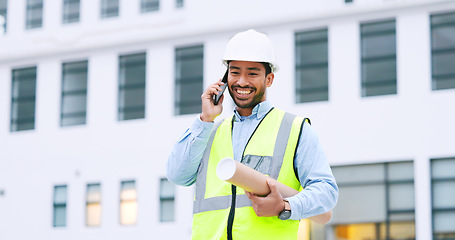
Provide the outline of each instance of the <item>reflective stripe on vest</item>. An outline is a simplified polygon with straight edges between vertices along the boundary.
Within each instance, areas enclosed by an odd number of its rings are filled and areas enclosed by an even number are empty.
[[[226,233],[226,224],[232,199],[230,184],[219,179],[215,172],[216,165],[223,157],[233,157],[232,142],[232,117],[217,124],[211,134],[198,171],[195,198],[193,209],[193,239],[225,239]],[[273,178],[297,190],[301,187],[293,171],[293,159],[303,119],[277,109],[272,109],[259,125],[248,143],[243,156],[250,155],[267,158],[271,158],[268,175]],[[233,231],[234,237],[243,238],[235,232],[240,233],[247,229],[253,230],[257,227],[261,228],[280,229],[280,236],[283,237],[282,229],[291,231],[289,236],[297,235],[298,221],[290,220],[282,221],[275,217],[256,217],[251,202],[244,193],[243,189],[237,188],[236,209]],[[278,236],[265,230],[261,239],[275,238]]]

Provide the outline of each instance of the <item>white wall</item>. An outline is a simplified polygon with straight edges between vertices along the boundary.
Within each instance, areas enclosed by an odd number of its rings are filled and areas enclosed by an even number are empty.
[[[159,223],[159,179],[165,176],[165,163],[175,141],[195,119],[196,115],[174,116],[174,53],[176,47],[197,44],[204,44],[204,87],[219,79],[225,70],[220,61],[226,42],[238,31],[254,27],[269,34],[277,49],[277,55],[281,70],[277,73],[273,85],[268,91],[268,97],[276,107],[304,116],[310,117],[331,164],[335,165],[390,161],[413,160],[415,169],[416,229],[417,240],[431,239],[431,209],[429,163],[430,158],[455,156],[453,145],[455,114],[450,110],[455,100],[455,90],[431,91],[431,67],[429,35],[429,13],[455,9],[455,1],[360,1],[346,5],[339,1],[319,1],[311,3],[303,1],[291,0],[280,3],[257,1],[185,1],[185,9],[175,9],[171,1],[160,1],[160,12],[138,15],[138,3],[122,3],[119,18],[100,20],[98,1],[82,0],[81,23],[61,26],[60,5],[45,4],[45,10],[54,13],[45,16],[43,29],[24,31],[24,15],[25,2],[21,1],[8,1],[8,32],[0,41],[0,188],[6,192],[0,199],[0,224],[2,239],[100,239],[148,239],[154,235],[173,239],[190,239],[193,187],[177,187],[175,223]],[[396,17],[397,33],[398,95],[361,98],[360,87],[359,21]],[[329,101],[300,104],[294,104],[294,35],[296,31],[312,29],[327,27],[329,36]],[[145,51],[147,53],[146,106],[146,119],[117,122],[118,55]],[[61,62],[83,60],[89,60],[87,118],[87,125],[60,128]],[[35,130],[10,133],[11,69],[32,65],[38,66]],[[119,201],[120,181],[134,179],[138,190],[139,216],[135,226],[119,226]],[[89,228],[85,226],[85,193],[86,183],[100,182],[102,186],[102,227]],[[67,228],[52,228],[52,206],[53,186],[67,183],[69,196]],[[234,105],[226,92],[223,114],[219,118],[229,116]]]

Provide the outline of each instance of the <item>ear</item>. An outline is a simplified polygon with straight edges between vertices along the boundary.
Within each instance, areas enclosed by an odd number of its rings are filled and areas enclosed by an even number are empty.
[[[269,87],[272,85],[274,78],[274,73],[269,73],[266,77],[266,86]]]

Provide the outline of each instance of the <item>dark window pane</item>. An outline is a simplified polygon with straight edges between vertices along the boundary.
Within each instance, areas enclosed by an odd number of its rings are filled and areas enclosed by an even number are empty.
[[[328,83],[320,80],[321,79],[328,79],[328,69],[324,67],[320,68],[304,69],[296,72],[298,79],[302,79],[302,81],[296,83],[297,85],[296,90],[297,102],[307,102],[320,101],[324,101],[328,99]]]
[[[145,117],[145,99],[146,95],[145,91],[146,71],[146,53],[139,53],[141,54],[136,54],[121,56],[119,58],[119,100],[118,119],[123,120],[136,119]]]
[[[175,203],[174,199],[175,195],[175,188],[174,184],[173,184],[166,179],[161,179],[160,184],[160,221],[163,222],[170,222],[174,221]]]
[[[322,63],[327,64],[328,60],[328,54],[327,39],[326,39],[321,42],[306,43],[308,44],[303,43],[302,45],[297,45],[297,53],[301,53],[296,56],[297,57],[296,61],[297,65],[307,65],[317,63]]]
[[[82,116],[64,116],[66,117],[62,118],[61,123],[62,126],[82,125],[86,123],[86,118],[85,114]]]
[[[180,48],[176,49],[176,70],[175,77],[176,75],[175,96],[175,114],[178,115],[196,113],[201,112],[201,102],[200,97],[202,93],[203,83],[203,46]]]
[[[62,227],[66,226],[66,206],[62,206],[56,205],[54,207],[54,227]]]
[[[16,116],[15,120],[18,121],[29,119],[33,119],[35,114],[35,102],[33,101],[23,101],[15,100],[17,101],[13,103],[13,116]]]
[[[25,130],[34,129],[35,115],[35,105],[36,83],[36,66],[31,68],[15,69],[12,72],[12,84],[11,115],[11,131],[18,131]]]
[[[63,23],[68,23],[79,22],[80,12],[80,0],[64,0],[63,7]]]
[[[105,18],[116,17],[119,15],[119,0],[101,0],[101,18]]]
[[[0,15],[4,17],[4,20],[3,29],[5,33],[7,30],[7,5],[8,1],[6,0],[0,0]],[[0,26],[0,36],[2,32],[1,31],[1,27],[3,26]]]
[[[455,158],[447,158],[443,159],[432,159],[431,162],[432,195],[433,229],[434,239],[453,239],[455,235],[455,213]]]
[[[362,56],[365,58],[377,57],[386,56],[392,56],[396,54],[395,37],[394,35],[390,34],[386,35],[381,35],[366,37],[362,39]]]
[[[182,8],[184,5],[184,0],[176,0],[176,7],[178,8]]]
[[[29,29],[38,28],[42,27],[43,11],[43,0],[27,0],[26,13],[26,28]]]
[[[62,64],[62,92],[61,115],[61,126],[79,125],[87,123],[86,122],[87,95],[88,61],[80,61],[78,62],[71,62]]]
[[[159,9],[159,0],[141,0],[141,12],[147,12],[158,11]]]
[[[66,214],[67,192],[67,187],[68,186],[65,185],[61,186],[55,186],[54,188],[53,209],[53,226],[56,227],[62,227],[66,226]]]
[[[393,33],[395,33],[395,20],[389,20],[387,21],[373,22],[361,24],[361,33],[363,36],[374,35],[383,35]]]
[[[361,52],[362,66],[361,70],[362,82],[362,96],[373,96],[395,94],[397,93],[396,52],[396,43],[395,20],[386,21],[361,24]]]
[[[437,90],[455,88],[455,71],[453,67],[455,64],[455,13],[447,13],[443,14],[431,15],[431,27],[432,71],[432,89]]]
[[[319,101],[328,101],[328,37],[327,29],[323,29],[321,30],[316,30],[296,33],[295,37],[296,51],[296,102],[299,103]]]

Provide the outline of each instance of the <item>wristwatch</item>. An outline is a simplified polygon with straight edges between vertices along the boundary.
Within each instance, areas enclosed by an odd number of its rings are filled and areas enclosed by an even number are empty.
[[[285,204],[284,210],[280,212],[279,216],[277,217],[281,220],[288,220],[291,216],[291,212],[290,205],[288,201],[289,200],[284,199],[283,200]]]

